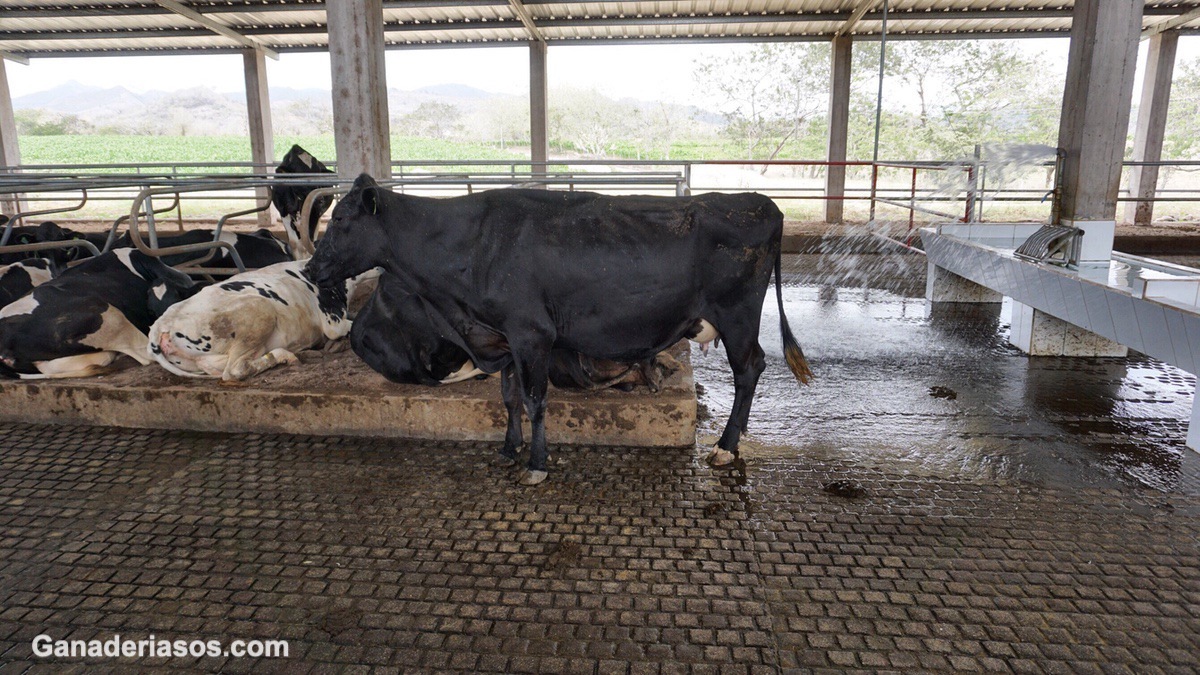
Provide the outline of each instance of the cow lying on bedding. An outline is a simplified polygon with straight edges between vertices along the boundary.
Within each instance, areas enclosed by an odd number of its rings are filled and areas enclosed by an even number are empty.
[[[307,224],[300,222],[302,207],[308,195],[321,184],[332,184],[328,180],[310,185],[301,185],[281,183],[272,188],[272,201],[282,220],[290,248],[295,259],[307,259],[311,254],[311,250],[305,250],[300,234],[302,228],[307,229],[308,241],[313,241],[319,219],[332,203],[332,196],[318,197],[311,208]],[[276,168],[276,174],[323,174],[327,176],[334,173],[299,145],[293,145]]]
[[[34,288],[54,278],[57,274],[57,268],[51,260],[40,258],[29,258],[24,260],[0,266],[0,309],[30,292]]]
[[[192,297],[169,308],[152,327],[148,343],[143,342],[142,350],[173,374],[192,377],[219,377],[223,380],[243,380],[278,365],[296,362],[295,352],[343,337],[351,330],[345,297],[352,296],[363,279],[347,281],[344,298],[318,298],[318,289],[303,273],[305,261],[292,261],[244,273],[201,290]]]
[[[370,367],[394,382],[427,385],[450,384],[484,374],[470,359],[467,353],[446,335],[445,321],[425,299],[404,289],[397,276],[385,274],[380,277],[378,287],[355,318],[350,334],[351,348]],[[567,349],[554,349],[550,369],[549,379],[558,388],[593,390],[610,387],[623,388],[645,385],[655,392],[660,388],[662,380],[680,367],[668,354],[660,354],[657,358],[631,363],[591,358]]]
[[[121,354],[126,354],[143,364],[151,362],[145,353],[146,331],[164,307],[187,294],[195,286],[190,278],[153,258],[131,249],[118,249],[87,260],[38,286],[29,293],[0,309],[0,359],[3,363],[2,374],[27,379],[91,376],[100,373]]]

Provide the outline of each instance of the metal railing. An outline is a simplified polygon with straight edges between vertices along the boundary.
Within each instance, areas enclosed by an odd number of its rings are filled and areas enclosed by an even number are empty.
[[[914,229],[918,215],[967,222],[982,220],[985,204],[1023,202],[1031,204],[1046,203],[1054,219],[1055,190],[988,185],[991,164],[978,156],[964,162],[891,162],[790,160],[560,160],[538,163],[522,160],[412,160],[393,162],[393,178],[383,184],[409,194],[447,195],[521,184],[534,184],[569,190],[585,189],[612,192],[655,192],[680,195],[705,192],[758,191],[783,202],[857,202],[865,204],[873,221],[880,206],[906,210],[910,234]],[[140,250],[159,251],[156,217],[174,209],[177,223],[182,230],[184,205],[205,202],[240,202],[250,207],[224,207],[218,219],[214,241],[230,220],[269,208],[255,191],[283,184],[319,188],[306,202],[299,222],[306,222],[316,197],[343,194],[350,185],[333,174],[272,174],[270,166],[245,162],[72,165],[30,165],[0,169],[0,200],[38,204],[13,215],[0,234],[0,252],[39,250],[28,243],[17,248],[8,245],[13,228],[33,217],[78,212],[93,202],[111,201],[134,205],[112,222],[104,248],[68,242],[51,242],[47,247],[81,247],[93,253],[109,249],[125,222]],[[818,174],[840,166],[859,184],[848,186],[842,195],[826,195]],[[1200,202],[1200,189],[1174,188],[1158,190],[1154,202]],[[746,167],[735,185],[704,174],[711,167]],[[1200,161],[1166,161],[1162,162],[1125,162],[1126,167],[1151,165],[1189,170],[1200,169]],[[778,174],[785,169],[808,171],[808,178],[792,180]],[[222,247],[213,242],[196,245],[211,257]],[[174,195],[170,207],[153,204],[156,196]],[[312,251],[306,228],[300,227],[303,248]],[[1146,201],[1122,191],[1118,202]],[[925,175],[940,176],[931,185]],[[1031,167],[1041,171],[1050,165],[1036,164]]]

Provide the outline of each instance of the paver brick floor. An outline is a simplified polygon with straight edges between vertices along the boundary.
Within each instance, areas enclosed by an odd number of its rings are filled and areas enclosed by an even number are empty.
[[[367,671],[612,672],[767,672],[808,670],[1169,673],[1200,671],[1200,500],[1191,489],[1168,493],[1136,488],[1061,489],[1018,482],[988,484],[887,471],[840,461],[747,453],[747,466],[719,474],[699,463],[700,451],[556,447],[551,481],[532,490],[515,485],[510,470],[494,467],[491,445],[202,433],[4,424],[0,436],[0,673],[164,667],[233,672]],[[30,641],[43,632],[55,638],[280,639],[289,641],[288,659],[34,660]],[[837,479],[864,493],[848,498],[822,488]]]

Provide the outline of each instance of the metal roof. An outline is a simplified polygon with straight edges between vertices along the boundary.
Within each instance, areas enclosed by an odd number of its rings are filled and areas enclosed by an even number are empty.
[[[384,0],[385,40],[389,48],[517,44],[540,38],[553,45],[613,42],[827,40],[840,32],[868,38],[880,35],[883,0],[650,0],[581,2],[576,0]],[[325,51],[328,46],[324,0],[112,0],[70,3],[59,0],[5,0],[0,13],[0,52],[19,57],[206,52],[220,52],[259,47],[276,52]],[[892,0],[888,16],[888,36],[907,39],[964,36],[1028,36],[1065,34],[1069,31],[1073,0],[1061,0],[1051,4],[1027,0]],[[1200,32],[1200,4],[1146,0],[1142,27],[1147,30],[1178,29],[1185,33]]]

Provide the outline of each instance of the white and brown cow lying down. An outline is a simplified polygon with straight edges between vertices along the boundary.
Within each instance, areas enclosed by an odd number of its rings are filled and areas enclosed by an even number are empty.
[[[146,331],[165,307],[190,292],[194,285],[189,277],[134,249],[118,249],[88,260],[37,286],[29,293],[0,309],[0,375],[27,379],[79,377],[99,374],[121,354],[126,354],[143,364],[151,362],[145,353]]]
[[[239,274],[227,280],[202,289],[192,297],[169,308],[151,328],[148,343],[143,342],[142,351],[169,371],[180,376],[220,378],[227,381],[243,380],[278,365],[297,362],[295,353],[346,336],[352,325],[347,315],[347,298],[353,303],[355,290],[377,274],[369,272],[361,278],[348,281],[344,296],[318,298],[318,288],[302,274],[306,261],[293,261]]]

